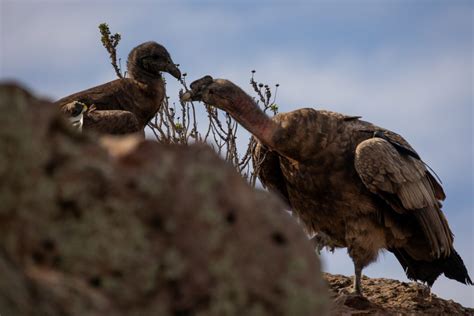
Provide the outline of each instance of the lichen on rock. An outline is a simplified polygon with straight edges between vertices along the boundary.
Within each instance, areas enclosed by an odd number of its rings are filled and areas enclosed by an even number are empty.
[[[0,86],[0,253],[0,274],[9,276],[0,281],[0,313],[7,315],[106,315],[325,315],[328,307],[328,297],[319,270],[319,263],[310,244],[301,229],[284,210],[283,205],[277,198],[249,187],[236,172],[205,145],[180,146],[162,145],[155,142],[138,140],[132,136],[105,140],[93,134],[79,134],[69,126],[51,103],[37,99],[17,85],[8,84]]]

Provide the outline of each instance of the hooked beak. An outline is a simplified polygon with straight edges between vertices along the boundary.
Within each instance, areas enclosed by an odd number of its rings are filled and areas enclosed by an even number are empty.
[[[166,71],[167,72],[177,79],[179,80],[181,77],[181,73],[180,71],[175,64],[171,62],[172,63],[169,63],[167,68]]]
[[[208,75],[194,81],[190,86],[191,90],[190,90],[183,94],[180,98],[182,102],[197,101],[202,101],[203,96],[203,92],[208,88],[208,86],[214,82],[214,79],[210,76]]]
[[[184,102],[188,102],[193,101],[192,97],[192,93],[191,91],[187,91],[187,92],[183,94],[180,98],[181,101]]]

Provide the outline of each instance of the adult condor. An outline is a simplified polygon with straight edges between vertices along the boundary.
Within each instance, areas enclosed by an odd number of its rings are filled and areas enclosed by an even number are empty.
[[[400,135],[362,120],[358,117],[328,111],[305,108],[277,115],[272,118],[267,117],[246,93],[230,81],[206,76],[190,84],[192,89],[181,97],[183,101],[196,100],[215,106],[230,114],[259,141],[253,158],[259,166],[259,177],[263,185],[278,193],[303,222],[308,233],[323,233],[331,239],[332,244],[338,247],[346,247],[355,267],[354,293],[362,296],[361,281],[362,269],[376,260],[380,249],[387,249],[395,255],[410,279],[423,281],[431,286],[440,274],[466,284],[472,284],[465,265],[453,246],[453,235],[441,210],[441,201],[446,199],[442,187],[429,171],[416,152]]]

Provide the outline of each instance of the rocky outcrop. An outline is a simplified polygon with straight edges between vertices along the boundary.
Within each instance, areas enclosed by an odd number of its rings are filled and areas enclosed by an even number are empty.
[[[19,315],[327,315],[329,296],[320,274],[317,259],[303,232],[286,213],[278,200],[262,192],[251,189],[236,173],[205,146],[178,147],[143,141],[136,137],[118,138],[98,138],[94,135],[77,133],[59,115],[57,109],[48,102],[37,99],[16,85],[2,85],[0,91],[0,310],[2,316]],[[365,299],[349,295],[352,280],[344,276],[325,274],[333,300],[331,311],[334,315],[400,315],[425,314],[448,315],[474,315],[474,310],[429,294],[426,288],[415,283],[405,283],[392,280],[362,278]]]
[[[267,194],[251,189],[236,173],[205,146],[182,147],[163,145],[133,137],[97,139],[93,134],[80,134],[73,130],[50,103],[37,99],[16,85],[2,85],[0,89],[0,303],[0,315],[326,315],[328,299],[316,256],[302,231],[284,211],[281,202]]]
[[[470,308],[466,308],[451,300],[445,300],[436,296],[430,292],[429,288],[419,283],[413,282],[408,283],[382,278],[369,278],[365,276],[362,279],[365,298],[352,295],[350,293],[352,289],[352,278],[340,275],[333,275],[324,273],[324,277],[327,281],[334,301],[332,313],[336,315],[474,315],[474,309]]]

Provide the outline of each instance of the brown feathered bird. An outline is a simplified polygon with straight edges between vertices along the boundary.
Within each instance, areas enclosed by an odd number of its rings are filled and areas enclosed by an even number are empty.
[[[347,247],[355,266],[354,293],[361,295],[361,272],[363,268],[375,261],[380,249],[387,249],[395,255],[410,279],[423,281],[431,286],[440,274],[466,284],[472,284],[464,263],[453,247],[453,235],[441,210],[441,201],[446,198],[441,186],[428,170],[414,149],[399,135],[354,117],[333,112],[306,108],[287,113],[282,113],[271,118],[267,117],[244,91],[229,81],[206,76],[192,83],[191,90],[182,96],[182,100],[198,100],[225,110],[258,139],[259,143],[254,154],[254,159],[259,165],[259,177],[263,185],[276,192],[283,197],[305,225],[308,233],[322,233],[329,236],[333,244],[339,247]]]
[[[166,72],[178,79],[182,76],[179,70],[173,62],[167,50],[161,45],[155,42],[146,42],[134,48],[129,54],[127,64],[129,78],[118,79],[71,95],[56,101],[64,112],[66,105],[72,102],[81,102],[90,107],[94,106],[96,110],[85,112],[83,120],[83,129],[88,130],[93,130],[100,133],[113,134],[124,134],[142,131],[158,111],[165,96],[165,85],[161,73]]]

